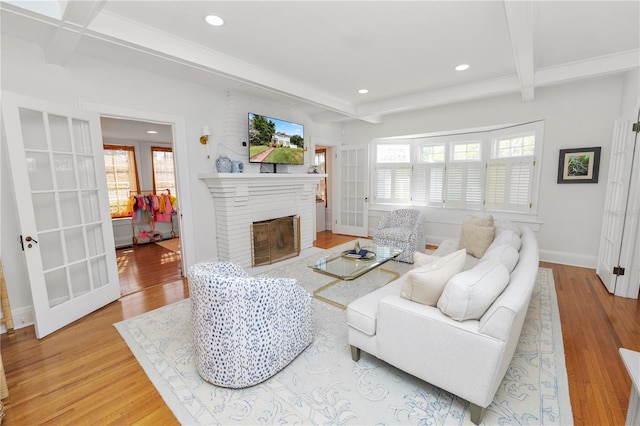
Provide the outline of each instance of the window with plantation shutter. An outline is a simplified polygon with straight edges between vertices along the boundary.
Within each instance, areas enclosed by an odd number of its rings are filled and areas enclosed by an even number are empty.
[[[376,191],[374,192],[377,200],[390,200],[391,198],[392,189],[391,185],[392,181],[392,174],[393,172],[390,166],[380,166],[376,168]]]
[[[376,200],[387,203],[400,203],[405,204],[411,201],[411,165],[381,165],[376,167],[376,188],[374,192],[376,195]]]
[[[479,162],[469,162],[467,163],[449,163],[446,168],[446,181],[445,206],[451,208],[480,209],[482,207],[484,186],[484,164]]]
[[[376,167],[374,181],[375,187],[373,192],[375,195],[375,202],[389,204],[400,204],[405,205],[411,203],[412,181],[411,148],[411,144],[406,141],[399,143],[385,143],[377,144],[374,150]]]
[[[412,181],[412,204],[419,206],[440,207],[444,207],[444,194],[445,168],[444,164],[427,164],[421,163],[413,166]]]
[[[535,167],[542,155],[543,120],[520,125],[513,125],[481,131],[460,131],[455,134],[389,139],[374,142],[376,149],[371,151],[376,156],[372,159],[376,164],[373,180],[376,203],[433,207],[448,209],[497,211],[532,214],[536,213],[539,182],[539,170]]]
[[[489,209],[500,210],[524,212],[529,212],[532,204],[533,170],[533,158],[527,159],[490,160],[487,166],[487,174],[486,197],[485,208]]]

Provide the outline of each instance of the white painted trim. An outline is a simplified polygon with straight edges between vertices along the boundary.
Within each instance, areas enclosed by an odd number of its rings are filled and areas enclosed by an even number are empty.
[[[14,329],[19,329],[34,325],[34,314],[32,306],[26,306],[11,310],[14,324]],[[6,325],[2,324],[0,327],[0,334],[7,332]]]
[[[597,263],[597,256],[587,255],[565,252],[541,249],[539,252],[540,261],[588,268],[595,270]]]
[[[173,126],[173,149],[176,165],[177,189],[180,196],[178,201],[179,209],[179,225],[182,244],[181,252],[182,270],[186,271],[189,264],[188,259],[195,259],[195,234],[192,214],[193,204],[191,198],[190,182],[185,119],[184,116],[156,112],[123,105],[109,104],[103,102],[79,99],[79,108],[97,112],[102,115],[168,124]]]

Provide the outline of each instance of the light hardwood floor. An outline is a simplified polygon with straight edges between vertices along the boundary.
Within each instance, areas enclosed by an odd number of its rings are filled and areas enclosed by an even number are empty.
[[[33,327],[22,328],[11,335],[1,335],[2,353],[10,394],[4,401],[6,414],[3,425],[58,424],[138,424],[169,425],[177,422],[112,324],[188,297],[186,281],[176,280],[169,283],[143,288],[117,301],[41,340],[35,339]],[[620,346],[640,352],[640,301],[609,296],[594,270],[542,262],[541,266],[553,269],[559,305],[574,421],[576,425],[624,425],[630,387],[630,380],[617,352]],[[316,245],[327,248],[349,241],[354,237],[319,233]],[[153,268],[142,275],[152,282]],[[134,255],[128,262],[136,262]]]

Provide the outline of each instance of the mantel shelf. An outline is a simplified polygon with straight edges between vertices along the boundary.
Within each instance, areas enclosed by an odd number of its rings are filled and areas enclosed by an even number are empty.
[[[259,186],[288,183],[296,184],[305,183],[317,183],[323,178],[327,177],[327,174],[310,173],[306,174],[294,173],[290,174],[286,173],[200,173],[196,176],[206,183],[208,187],[216,187],[243,184],[250,186]]]

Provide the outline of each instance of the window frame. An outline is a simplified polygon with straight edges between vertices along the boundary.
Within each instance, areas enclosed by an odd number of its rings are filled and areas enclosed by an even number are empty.
[[[404,161],[399,160],[378,162],[374,160],[372,170],[374,177],[378,177],[382,170],[388,170],[390,178],[389,191],[389,196],[385,198],[380,197],[381,191],[387,191],[386,187],[382,190],[379,179],[373,179],[372,192],[375,203],[384,204],[407,205],[411,204],[411,184],[412,166],[415,154],[414,146],[411,140],[407,139],[400,139],[402,140],[387,141],[376,143],[371,151],[376,159],[378,154],[377,148],[380,146],[397,146],[406,145],[408,149],[408,160]],[[398,181],[408,186],[405,197],[401,196],[402,188],[401,184],[397,184]]]
[[[384,210],[398,206],[411,206],[419,208],[433,208],[449,211],[454,210],[465,211],[500,212],[508,214],[523,214],[533,216],[537,214],[540,182],[540,167],[544,142],[544,120],[520,124],[497,126],[488,129],[461,131],[449,134],[423,135],[401,138],[379,139],[372,141],[371,161],[374,166],[371,172],[371,186],[373,197],[372,206]],[[378,195],[378,171],[381,163],[377,162],[376,156],[378,144],[407,143],[412,144],[410,165],[412,169],[410,188],[411,196],[409,200],[380,199]],[[487,180],[490,166],[500,162],[509,163],[509,168],[531,173],[527,189],[527,197],[529,201],[526,206],[522,202],[522,193],[513,193],[519,203],[487,204],[487,196],[491,194]],[[515,157],[495,158],[498,154],[498,141],[508,138],[515,139],[524,135],[533,135],[535,139],[534,151],[533,155],[523,155]],[[480,159],[453,160],[453,147],[458,144],[480,142]],[[453,169],[462,170],[462,187],[455,188],[462,190],[462,201],[456,202],[450,198],[452,188],[446,188]],[[422,156],[425,147],[444,145],[444,161],[426,161]],[[429,187],[433,179],[441,179],[443,164],[445,169],[441,201],[438,196],[430,198],[434,189]],[[481,179],[480,184],[473,193],[467,194],[466,180],[475,175],[476,182]],[[514,180],[500,183],[510,190],[509,184],[526,182],[526,172],[521,179],[516,174]],[[422,186],[419,179],[428,179]]]
[[[136,151],[135,146],[127,145],[103,144],[105,163],[105,170],[108,178],[110,173],[113,173],[117,184],[117,175],[115,171],[111,171],[110,167],[106,162],[106,155],[107,151],[128,151],[129,161],[133,163],[128,165],[129,172],[134,171],[135,175],[134,179],[129,178],[129,186],[127,190],[128,193],[123,202],[118,196],[116,202],[117,206],[122,204],[126,205],[130,197],[132,192],[136,193],[140,191],[139,175],[137,165]],[[111,212],[111,219],[132,217],[132,212],[123,211],[121,207],[116,213]],[[111,211],[112,203],[112,199],[109,193],[112,191],[108,186],[109,205]],[[107,184],[109,184],[109,180],[107,178]],[[119,190],[116,186],[115,191]],[[133,184],[136,186],[132,188]]]
[[[172,159],[173,175],[174,179],[173,186],[173,194],[170,190],[171,195],[177,195],[176,192],[177,189],[175,177],[176,176],[175,169],[175,158],[173,158],[173,151],[172,147],[156,146],[151,146],[151,159],[152,177],[153,193],[158,194],[170,188],[158,188],[156,181],[156,175],[155,152],[170,152],[172,155]]]

